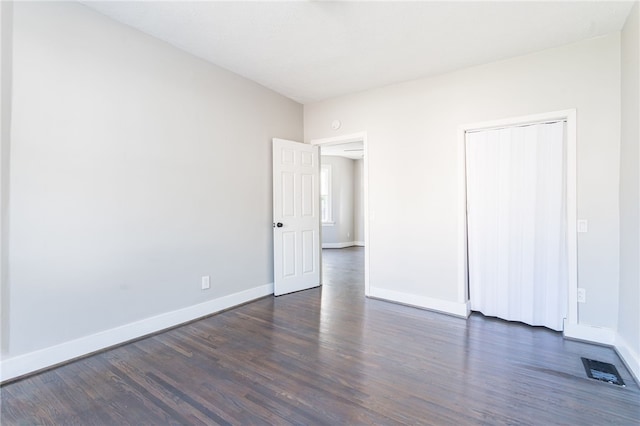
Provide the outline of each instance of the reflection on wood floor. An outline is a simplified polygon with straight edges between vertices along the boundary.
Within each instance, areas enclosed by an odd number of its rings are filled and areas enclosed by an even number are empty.
[[[2,387],[2,425],[25,424],[79,424],[84,425],[143,424],[328,424],[424,424],[445,425],[494,424],[574,425],[638,424],[640,420],[640,390],[612,349],[562,339],[561,334],[546,329],[486,318],[475,314],[466,320],[363,297],[363,248],[324,250],[324,287],[279,297],[267,297],[193,323],[125,345]],[[615,364],[627,385],[626,389],[586,378],[580,356]]]

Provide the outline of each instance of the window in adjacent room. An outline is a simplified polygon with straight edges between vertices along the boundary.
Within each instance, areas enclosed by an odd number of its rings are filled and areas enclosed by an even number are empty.
[[[333,224],[332,218],[331,199],[331,165],[321,165],[320,177],[321,213],[321,222],[324,224]]]

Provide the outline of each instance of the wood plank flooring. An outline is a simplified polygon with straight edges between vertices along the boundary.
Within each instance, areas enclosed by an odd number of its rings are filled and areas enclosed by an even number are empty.
[[[640,390],[612,349],[562,339],[561,334],[545,329],[488,318],[475,314],[466,320],[363,297],[363,250],[359,248],[324,250],[324,287],[275,298],[269,297],[133,343],[125,345],[1,387],[1,425],[53,424],[58,425],[243,425],[264,424],[287,425],[357,425],[361,424],[488,425],[627,425],[640,424]],[[626,389],[586,378],[580,359],[581,355],[615,364],[627,385]]]

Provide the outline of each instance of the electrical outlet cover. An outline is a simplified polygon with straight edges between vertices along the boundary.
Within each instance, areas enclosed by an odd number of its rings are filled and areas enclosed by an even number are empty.
[[[586,290],[583,288],[578,288],[577,293],[577,302],[580,303],[586,303]]]
[[[208,276],[203,276],[201,282],[201,286],[202,290],[205,290],[210,288],[210,277]]]

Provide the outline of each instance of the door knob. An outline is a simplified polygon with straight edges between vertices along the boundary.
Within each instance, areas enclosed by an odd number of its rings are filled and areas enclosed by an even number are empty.
[[[279,228],[283,227],[283,224],[280,222],[279,222],[275,225]]]

